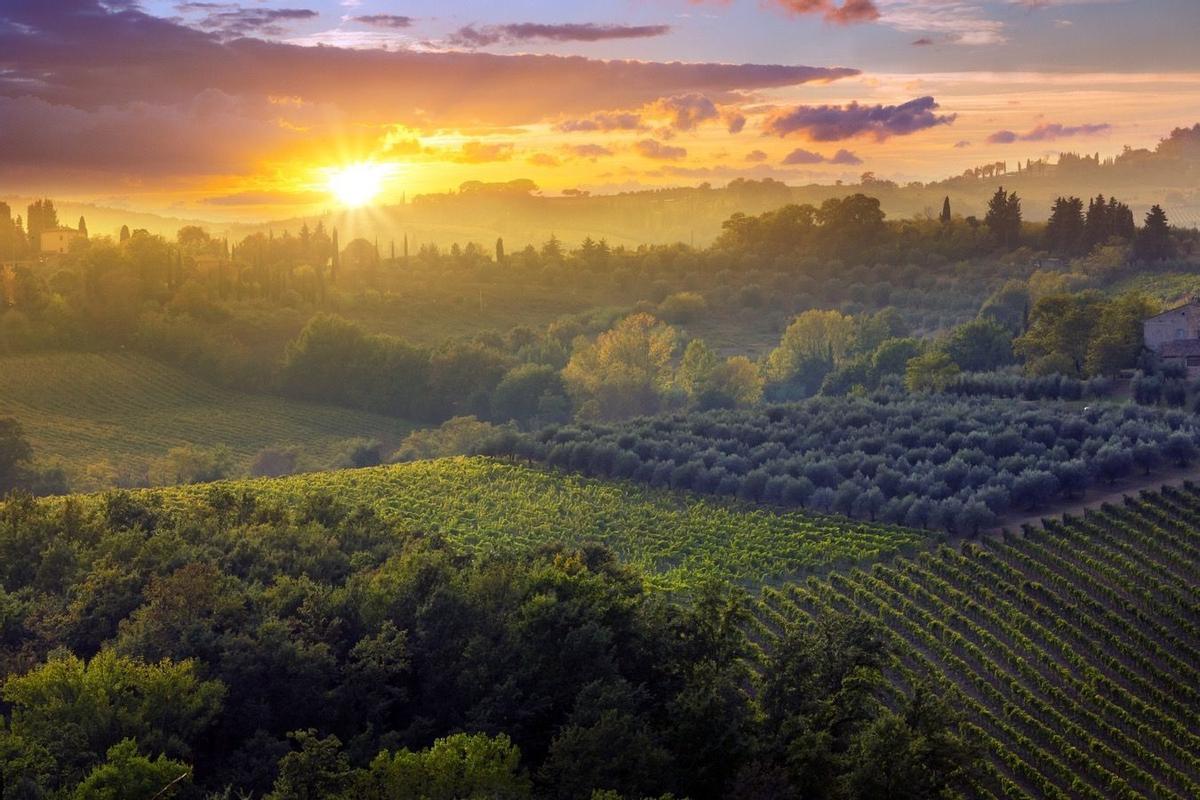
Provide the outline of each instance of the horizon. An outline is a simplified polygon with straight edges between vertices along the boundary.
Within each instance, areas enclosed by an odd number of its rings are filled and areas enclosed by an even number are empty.
[[[10,2],[0,16],[0,108],[11,121],[0,134],[0,182],[7,196],[40,197],[217,224],[258,224],[453,190],[466,181],[532,180],[549,197],[576,190],[604,194],[770,178],[792,185],[855,183],[864,172],[901,183],[945,180],[979,164],[1051,157],[1065,151],[1113,157],[1122,147],[1151,148],[1174,128],[1193,125],[1200,102],[1200,72],[1185,42],[1200,20],[1200,7],[1185,0],[1150,3],[1133,0],[1005,0],[813,2],[633,2],[615,11],[598,2],[534,3],[517,12],[468,1],[438,14],[431,3],[393,4],[369,0],[219,4],[72,0],[49,10],[34,2]],[[347,170],[365,185],[345,186]]]

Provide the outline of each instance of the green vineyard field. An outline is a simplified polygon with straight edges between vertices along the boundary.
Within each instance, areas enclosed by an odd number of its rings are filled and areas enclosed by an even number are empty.
[[[683,589],[712,576],[756,585],[834,565],[864,563],[920,545],[925,537],[915,532],[799,513],[777,513],[732,503],[721,503],[678,494],[513,465],[484,458],[455,458],[366,469],[320,473],[281,479],[240,481],[217,484],[236,491],[249,490],[261,500],[291,506],[321,492],[347,505],[368,505],[400,529],[443,534],[461,546],[478,551],[506,547],[535,548],[546,543],[601,542],[650,574],[649,580],[658,588]],[[139,493],[169,508],[186,509],[199,496],[212,490],[207,486],[183,486]]]
[[[219,388],[147,358],[128,354],[57,353],[13,356],[0,359],[0,417],[13,416],[21,423],[40,461],[61,460],[71,473],[81,471],[88,463],[105,460],[117,467],[143,465],[174,447],[188,444],[229,447],[243,469],[258,450],[270,446],[294,446],[321,464],[349,437],[369,437],[394,442],[412,427],[388,417]]]
[[[965,712],[987,748],[986,770],[977,787],[984,798],[1200,798],[1200,535],[1193,521],[1200,518],[1200,490],[1192,487],[1162,491],[1003,541],[988,539],[956,549],[947,547],[782,588],[765,588],[759,607],[756,638],[767,649],[783,625],[832,611],[859,613],[878,620],[900,655],[894,669],[898,687],[930,679]]]

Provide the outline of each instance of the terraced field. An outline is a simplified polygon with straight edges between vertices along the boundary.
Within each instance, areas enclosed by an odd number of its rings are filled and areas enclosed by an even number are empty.
[[[236,491],[250,491],[262,501],[292,506],[315,494],[327,494],[344,503],[368,505],[402,529],[443,534],[465,547],[479,551],[506,547],[535,548],[548,542],[604,542],[624,559],[651,573],[651,583],[662,589],[683,589],[711,576],[756,585],[835,565],[850,566],[921,546],[926,536],[912,531],[802,513],[780,514],[736,503],[705,500],[669,491],[644,489],[629,483],[602,481],[480,458],[454,458],[359,470],[346,470],[271,480],[241,481],[218,484]],[[143,498],[183,511],[193,506],[196,498],[212,490],[206,485],[144,491]]]
[[[56,353],[15,356],[0,359],[0,415],[18,418],[41,460],[61,459],[72,472],[92,462],[107,461],[117,466],[143,465],[179,445],[227,445],[243,466],[264,446],[293,446],[323,465],[346,439],[365,436],[394,442],[411,427],[388,417],[260,395],[246,394],[222,389],[149,359],[129,354]]]
[[[899,688],[929,678],[964,709],[988,748],[988,767],[977,788],[984,798],[1200,798],[1200,536],[1194,521],[1200,518],[1200,489],[1190,487],[1167,490],[1005,541],[986,539],[958,550],[948,547],[783,588],[765,588],[757,617],[758,639],[768,649],[777,631],[788,622],[833,611],[860,613],[879,620],[901,655],[894,669]]]

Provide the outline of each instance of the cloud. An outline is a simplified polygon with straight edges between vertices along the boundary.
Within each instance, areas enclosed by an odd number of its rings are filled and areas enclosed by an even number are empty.
[[[911,43],[914,46],[922,47],[926,46],[930,46],[934,45],[934,41],[928,37],[922,37],[915,40]]]
[[[634,148],[638,154],[648,159],[665,160],[678,160],[687,157],[687,150],[682,147],[667,145],[652,139],[645,139],[635,143]]]
[[[768,159],[768,154],[761,150],[756,149],[746,154],[744,158],[745,161],[753,163],[757,163],[765,161]]]
[[[195,24],[200,28],[217,32],[227,37],[240,37],[253,35],[270,36],[279,36],[284,34],[288,24],[313,19],[319,16],[318,12],[309,9],[289,8],[276,9],[266,8],[243,8],[235,5],[200,3],[184,4],[190,10],[205,10],[205,15]]]
[[[843,0],[840,4],[834,0],[770,0],[773,4],[792,14],[800,15],[811,14],[821,14],[827,22],[838,24],[850,24],[873,21],[881,16],[880,12],[873,0]]]
[[[601,157],[606,157],[614,155],[614,152],[608,147],[602,145],[587,143],[589,144],[570,145],[565,149],[576,157],[590,159],[594,160]]]
[[[299,96],[312,103],[333,105],[362,124],[409,122],[432,124],[522,124],[561,114],[584,115],[605,109],[638,107],[662,97],[698,92],[718,101],[741,92],[829,81],[860,74],[855,69],[776,65],[619,61],[548,55],[499,55],[487,53],[356,50],[333,47],[308,47],[250,39],[223,41],[220,36],[148,14],[135,7],[113,10],[96,0],[47,3],[30,0],[6,0],[3,11],[8,24],[0,26],[0,96],[28,95],[85,109],[139,102],[166,104],[184,102],[209,88],[241,96]]]
[[[716,106],[710,99],[699,93],[691,93],[684,95],[662,98],[649,106],[646,112],[655,116],[667,118],[672,128],[682,131],[692,130],[705,121],[718,118],[720,114]]]
[[[353,21],[372,26],[395,29],[407,28],[412,27],[415,21],[413,17],[400,15],[388,14],[374,14],[370,15],[356,16],[351,18]]]
[[[1070,137],[1097,135],[1109,132],[1113,126],[1108,123],[1085,124],[1073,126],[1068,126],[1057,123],[1043,123],[1031,130],[1022,134],[1009,130],[1004,130],[993,133],[987,137],[987,142],[993,144],[1010,144],[1018,141],[1033,142],[1051,141]]]
[[[538,152],[529,156],[526,160],[529,164],[537,166],[552,167],[558,166],[560,163],[559,159],[551,154]]]
[[[968,140],[961,140],[956,142],[954,146],[957,149],[962,149],[967,148],[972,146],[972,142]]]
[[[648,130],[648,126],[644,124],[641,114],[633,112],[601,112],[584,119],[567,120],[556,125],[559,132],[591,132],[600,131],[604,132],[622,130]]]
[[[631,25],[584,23],[549,24],[535,23],[517,23],[513,24],[481,26],[467,25],[460,28],[448,37],[448,43],[454,46],[471,48],[484,47],[496,44],[514,44],[535,41],[564,42],[593,42],[623,39],[650,38],[666,35],[672,28],[668,25]]]
[[[887,0],[881,3],[880,23],[904,32],[924,34],[914,44],[933,43],[934,38],[953,44],[979,46],[1000,44],[1007,41],[1006,27],[1003,21],[991,18],[981,3],[971,0]]]
[[[831,157],[827,157],[821,154],[801,148],[797,148],[788,154],[781,163],[788,166],[820,164],[824,163],[840,165],[857,165],[863,163],[862,159],[849,150],[840,149]]]
[[[744,114],[736,110],[727,110],[722,113],[722,119],[726,125],[726,129],[729,134],[739,134],[745,127],[747,120]]]
[[[513,144],[509,142],[495,143],[487,143],[474,140],[463,143],[459,151],[453,159],[458,162],[471,164],[504,161],[511,159],[513,152]]]
[[[818,153],[806,150],[801,148],[797,148],[791,152],[780,162],[785,165],[794,165],[817,164],[825,162],[825,157]]]
[[[880,142],[894,136],[903,136],[941,125],[949,125],[956,119],[956,115],[939,115],[934,113],[940,106],[933,97],[926,96],[898,105],[860,105],[856,101],[846,106],[799,106],[775,112],[768,117],[764,129],[766,133],[782,137],[797,133],[804,133],[814,141],[837,141],[862,136],[871,136]]]

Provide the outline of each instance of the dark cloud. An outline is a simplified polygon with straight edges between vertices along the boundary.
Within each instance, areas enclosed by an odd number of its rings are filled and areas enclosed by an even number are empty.
[[[240,37],[253,35],[270,36],[279,36],[285,33],[289,24],[313,19],[319,16],[318,12],[309,9],[291,8],[274,9],[266,8],[249,8],[201,3],[191,3],[192,10],[207,8],[207,13],[195,24],[206,30],[217,32],[227,37]]]
[[[637,153],[646,158],[660,160],[678,160],[687,157],[687,150],[682,147],[667,145],[653,139],[645,139],[635,143],[634,148]]]
[[[781,163],[788,165],[816,164],[825,162],[825,157],[818,153],[806,150],[801,148],[797,148],[788,154]]]
[[[797,148],[788,154],[781,163],[788,166],[801,165],[808,165],[824,163],[840,165],[857,165],[863,163],[862,159],[849,150],[840,149],[831,157],[827,157],[821,154],[801,148]]]
[[[647,130],[648,126],[644,124],[641,114],[633,112],[601,112],[584,119],[567,120],[559,124],[556,129],[562,132],[591,132],[600,131],[604,132],[620,130]]]
[[[95,0],[64,0],[52,4],[37,0],[5,0],[0,35],[0,95],[29,95],[86,109],[139,101],[159,103],[182,102],[209,88],[232,94],[300,96],[311,102],[335,104],[362,122],[395,122],[421,109],[425,118],[437,123],[521,124],[557,113],[590,113],[602,109],[638,107],[664,96],[702,92],[716,101],[746,90],[777,88],[858,75],[858,70],[799,66],[613,61],[546,55],[500,55],[479,53],[352,50],[334,47],[309,47],[247,39],[224,42],[218,36],[133,9],[110,11]]]
[[[352,17],[353,21],[372,26],[396,29],[407,28],[412,27],[415,21],[414,17],[400,15],[388,14],[372,14]]]
[[[1020,141],[1032,142],[1051,141],[1062,138],[1068,138],[1079,136],[1096,135],[1109,132],[1112,127],[1109,123],[1086,124],[1074,126],[1068,126],[1056,123],[1044,123],[1023,134],[1008,130],[999,131],[988,136],[987,141],[992,144],[1008,144]]]
[[[555,24],[529,23],[481,26],[467,25],[450,34],[448,42],[454,46],[471,48],[484,47],[500,43],[511,44],[535,41],[564,42],[593,42],[609,40],[658,37],[670,33],[671,25],[647,25],[637,26],[613,24],[579,23]]]
[[[766,133],[783,137],[795,133],[804,133],[815,141],[837,141],[862,136],[872,136],[879,142],[894,136],[902,136],[941,125],[951,124],[957,115],[939,115],[933,112],[940,107],[933,97],[926,96],[898,105],[862,105],[855,102],[845,106],[800,106],[775,112],[765,122]]]
[[[967,148],[972,146],[972,142],[968,140],[961,140],[956,142],[954,146],[957,149],[962,149]]]
[[[927,46],[931,46],[935,43],[931,38],[927,37],[922,37],[915,40],[911,43],[914,46],[922,47]]]
[[[731,134],[736,134],[741,132],[745,127],[747,120],[744,114],[736,110],[728,110],[722,113],[722,118],[726,125],[727,132]]]
[[[710,99],[698,93],[662,98],[650,106],[650,112],[661,117],[667,117],[672,128],[682,131],[692,130],[703,122],[717,118],[721,115],[716,106]]]

